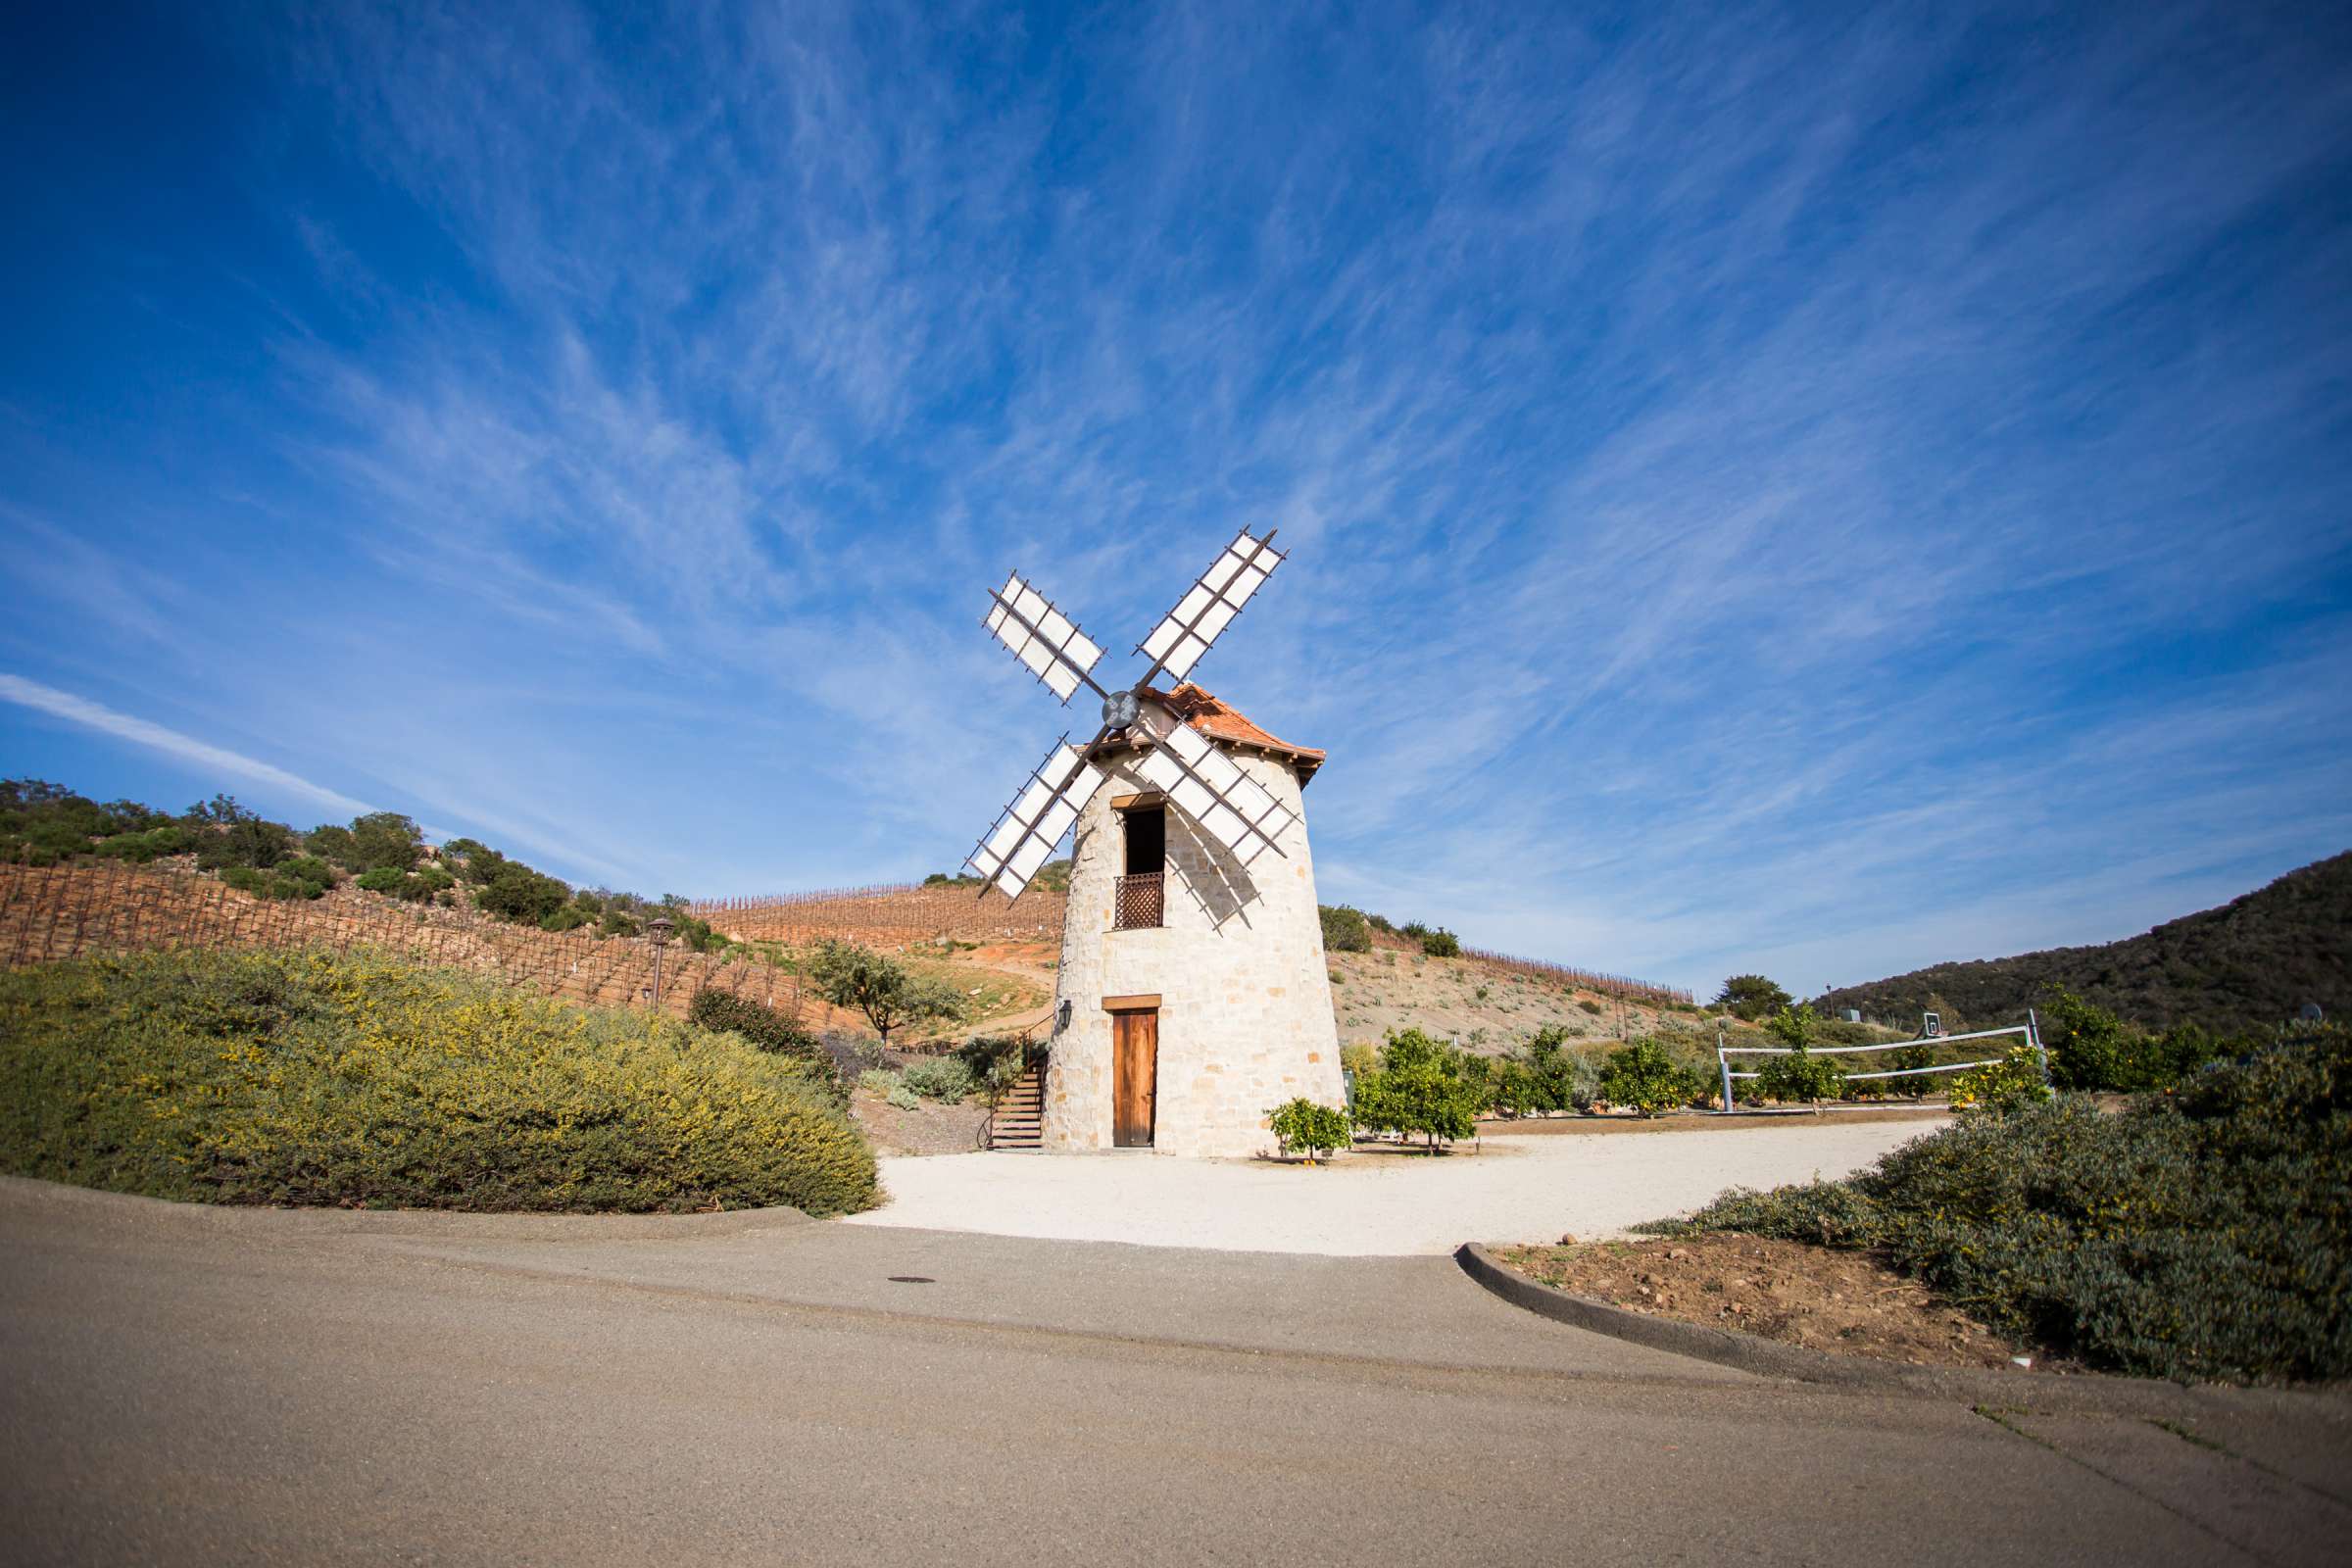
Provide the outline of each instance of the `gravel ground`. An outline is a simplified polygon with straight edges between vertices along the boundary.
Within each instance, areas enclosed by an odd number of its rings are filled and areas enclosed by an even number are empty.
[[[1670,1138],[1488,1137],[1482,1152],[1462,1152],[1437,1159],[1359,1151],[1317,1168],[1262,1162],[1178,1159],[1138,1152],[1066,1155],[981,1153],[882,1161],[888,1204],[846,1223],[1210,1250],[1367,1256],[1446,1253],[1467,1241],[1554,1243],[1565,1232],[1586,1240],[1619,1236],[1632,1224],[1690,1210],[1732,1185],[1759,1187],[1845,1174],[1943,1121],[1933,1117],[1905,1122],[1818,1122],[1682,1133]]]
[[[981,1127],[988,1117],[987,1106],[974,1098],[953,1107],[925,1100],[909,1110],[892,1106],[881,1098],[861,1090],[853,1095],[853,1115],[868,1136],[878,1155],[890,1156],[964,1154],[976,1151]]]

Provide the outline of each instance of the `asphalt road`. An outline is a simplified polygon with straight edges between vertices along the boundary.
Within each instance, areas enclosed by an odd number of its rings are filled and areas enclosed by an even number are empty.
[[[2339,1398],[2184,1392],[2171,1425],[2087,1409],[1977,1411],[1949,1401],[1825,1391],[1680,1359],[1537,1319],[1489,1297],[1444,1258],[1289,1257],[847,1227],[770,1214],[662,1222],[208,1211],[0,1180],[0,1552],[9,1563],[1282,1562],[2223,1563],[2338,1561],[2352,1516],[2352,1422]]]

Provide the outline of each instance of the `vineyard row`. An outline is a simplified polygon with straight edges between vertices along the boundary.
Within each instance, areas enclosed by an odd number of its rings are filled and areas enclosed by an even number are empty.
[[[14,966],[111,952],[177,949],[320,947],[343,953],[362,946],[395,953],[419,962],[472,970],[510,986],[584,1005],[650,1007],[655,1003],[657,954],[652,941],[538,931],[464,909],[407,906],[348,888],[315,901],[264,901],[194,873],[108,865],[0,866],[0,960]],[[799,976],[741,953],[699,954],[672,945],[659,954],[661,1009],[680,1016],[697,991],[715,987],[794,1014],[801,1012]]]

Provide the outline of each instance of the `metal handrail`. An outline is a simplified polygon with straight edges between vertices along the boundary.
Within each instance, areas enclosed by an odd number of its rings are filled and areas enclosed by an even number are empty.
[[[2038,1019],[2031,1008],[2027,1024],[1952,1035],[1935,1035],[1913,1040],[1859,1046],[1803,1048],[1807,1054],[1848,1054],[1906,1050],[1965,1041],[2021,1035],[2037,1056],[2045,1085],[2048,1081],[2047,1054],[2038,1038]],[[1733,1071],[1729,1059],[1731,1055],[1784,1055],[1797,1054],[1799,1047],[1732,1047],[1725,1044],[1719,1029],[1717,1050],[1721,1086],[1722,1115],[1734,1113],[1733,1080],[1755,1080],[1761,1073]],[[1844,1075],[1851,1081],[1949,1073],[1997,1065],[2000,1058]]]
[[[1926,1045],[1937,1045],[1960,1041],[2016,1034],[2032,1036],[2028,1026],[2020,1025],[1991,1030],[1861,1046],[1836,1047],[1806,1047],[1806,1054],[1817,1055],[1870,1053],[1911,1049]],[[1719,1054],[1794,1054],[1794,1048],[1734,1047],[1719,1045]]]

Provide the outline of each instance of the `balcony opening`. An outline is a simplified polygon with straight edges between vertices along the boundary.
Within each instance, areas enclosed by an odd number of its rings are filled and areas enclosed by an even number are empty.
[[[1158,928],[1164,921],[1165,819],[1162,806],[1131,808],[1120,812],[1125,869],[1115,886],[1113,929]]]

